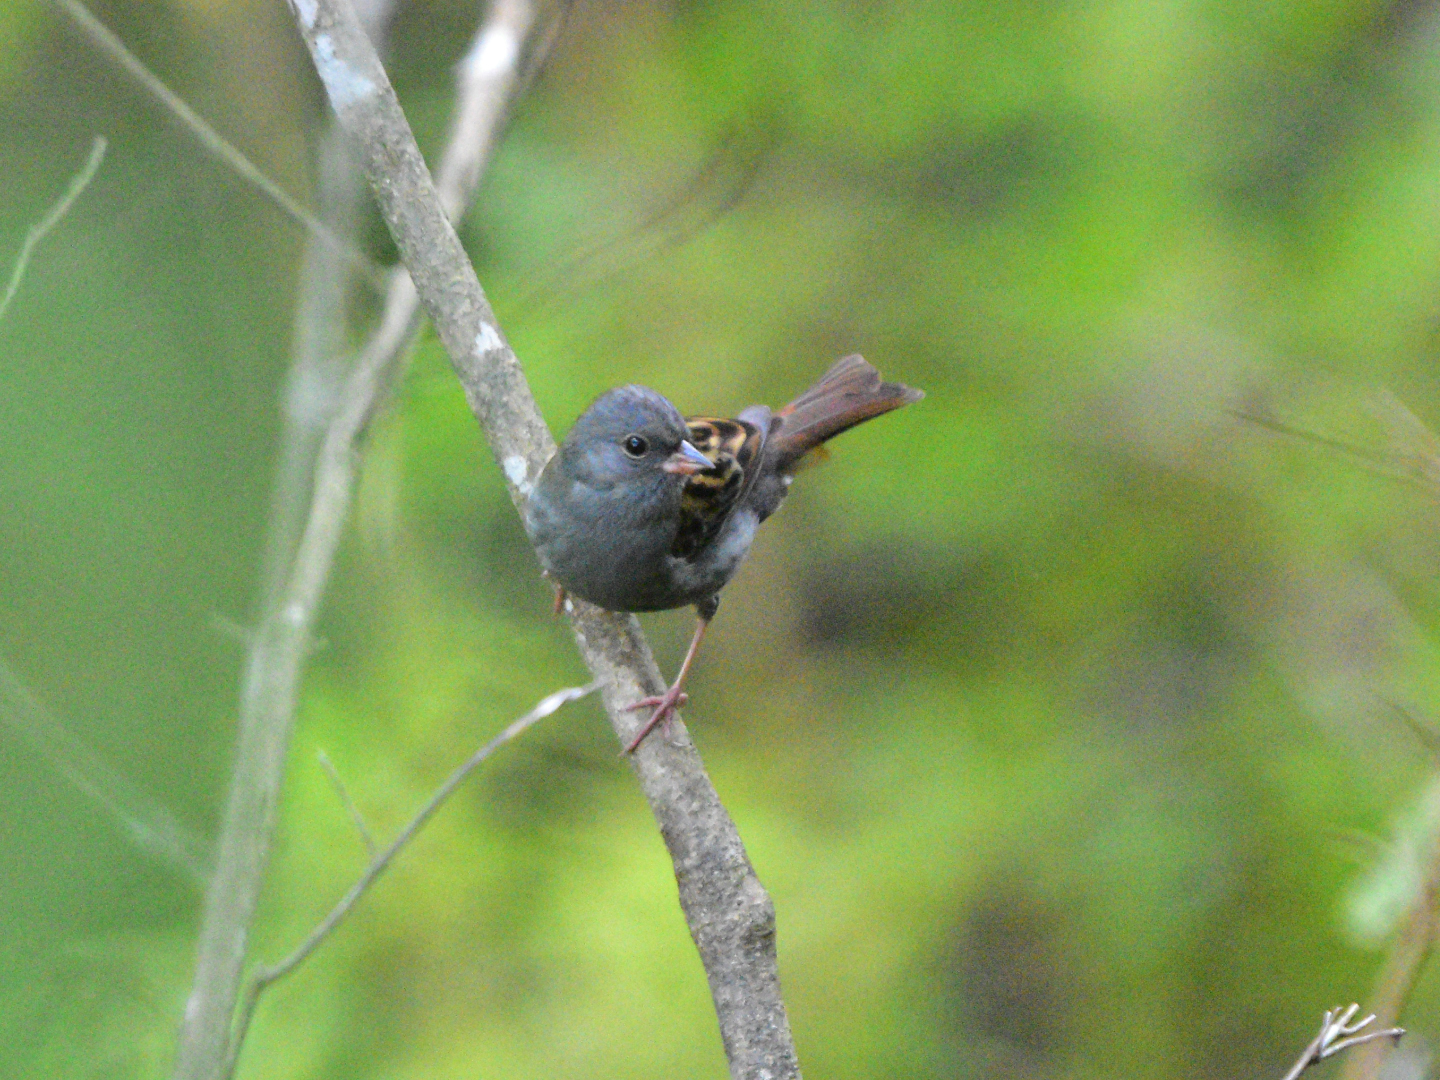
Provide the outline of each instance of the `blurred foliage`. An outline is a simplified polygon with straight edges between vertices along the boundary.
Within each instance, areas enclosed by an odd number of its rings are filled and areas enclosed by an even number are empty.
[[[464,237],[542,405],[560,430],[604,387],[644,381],[694,412],[782,402],[849,350],[930,394],[924,403],[849,434],[799,484],[731,588],[693,680],[688,721],[778,909],[782,978],[809,1077],[1279,1076],[1337,1001],[1365,1001],[1379,960],[1375,909],[1403,896],[1413,859],[1370,850],[1432,801],[1434,762],[1388,701],[1422,718],[1440,714],[1440,527],[1432,494],[1385,467],[1395,429],[1366,407],[1384,389],[1434,428],[1440,405],[1440,10],[1428,3],[1013,3],[579,0],[552,62],[518,111]],[[0,1075],[62,1077],[163,1075],[187,990],[199,897],[185,877],[128,840],[124,822],[35,746],[64,728],[112,775],[203,837],[213,834],[230,761],[241,649],[223,627],[253,617],[302,237],[37,0],[0,4],[0,252],[14,252],[101,133],[112,149],[91,189],[39,251],[0,333],[0,656],[45,709],[0,716]],[[652,822],[594,702],[567,709],[500,756],[444,811],[322,952],[264,1000],[242,1064],[243,1077],[725,1076],[704,980]],[[548,691],[585,678],[447,363],[425,342],[368,443],[355,521],[334,577],[309,675],[255,953],[275,959],[296,942],[358,875],[365,853],[315,756],[324,748],[379,836],[391,835],[458,760]],[[323,107],[283,5],[265,0],[108,1],[97,10],[164,78],[292,192],[307,193]],[[437,146],[477,4],[419,0],[402,6],[390,49],[396,85],[426,148]],[[1440,978],[1427,974],[1405,1019],[1419,1048],[1439,1037]],[[678,663],[690,616],[648,617],[665,668]],[[1359,455],[1236,419],[1237,410],[1368,449]]]

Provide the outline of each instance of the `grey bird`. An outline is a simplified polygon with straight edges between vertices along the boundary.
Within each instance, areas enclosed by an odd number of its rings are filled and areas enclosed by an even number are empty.
[[[923,398],[923,392],[897,383],[883,382],[877,370],[857,354],[838,360],[820,380],[777,413],[764,406],[750,406],[735,419],[683,415],[660,393],[634,384],[603,393],[581,416],[540,475],[529,498],[525,525],[546,575],[558,585],[557,610],[567,592],[613,612],[643,612],[695,605],[699,622],[678,675],[665,694],[632,705],[656,710],[625,749],[630,752],[687,697],[681,691],[707,628],[719,607],[719,595],[750,549],[757,527],[779,507],[803,458],[827,440],[864,421]]]

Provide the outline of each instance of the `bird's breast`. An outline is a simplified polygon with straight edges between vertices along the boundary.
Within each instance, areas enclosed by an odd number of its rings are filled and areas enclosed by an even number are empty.
[[[538,484],[527,509],[527,528],[541,563],[552,579],[578,597],[613,611],[664,610],[692,602],[685,596],[677,594],[666,565],[678,518],[679,485],[643,493],[619,485],[603,489],[574,482],[561,487]]]

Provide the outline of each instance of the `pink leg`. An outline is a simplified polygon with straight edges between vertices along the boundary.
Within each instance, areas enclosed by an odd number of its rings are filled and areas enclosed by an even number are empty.
[[[688,695],[683,693],[682,688],[709,624],[709,619],[700,618],[696,630],[675,681],[662,696],[644,698],[630,706],[631,710],[654,706],[655,711],[633,739],[625,748],[625,753],[633,753],[654,728],[663,722],[667,723],[671,714],[688,700]]]

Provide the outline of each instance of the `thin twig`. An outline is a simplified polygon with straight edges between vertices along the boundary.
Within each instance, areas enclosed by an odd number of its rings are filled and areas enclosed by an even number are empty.
[[[211,629],[224,638],[247,649],[253,646],[255,639],[255,632],[249,627],[222,612],[212,612],[208,620]]]
[[[47,233],[63,218],[94,177],[105,155],[107,144],[103,137],[95,136],[86,162],[72,178],[66,190],[39,221],[28,229],[3,296],[0,300],[0,320],[2,320],[20,285],[34,250]]]
[[[310,233],[331,245],[349,259],[377,291],[384,288],[386,272],[361,251],[338,237],[217,131],[154,73],[106,26],[79,0],[54,0],[97,48],[117,63],[197,137],[204,147]]]
[[[377,203],[421,301],[459,376],[467,401],[485,433],[517,509],[522,509],[538,473],[556,447],[513,351],[507,345],[486,296],[446,214],[381,64],[345,0],[290,0],[299,28],[340,123],[352,134]],[[773,904],[755,874],[738,833],[718,797],[683,726],[677,718],[669,739],[648,739],[630,759],[675,866],[681,905],[708,977],[732,1078],[784,1080],[801,1075],[779,985]],[[606,710],[621,744],[633,738],[641,721],[630,709],[640,698],[660,693],[665,685],[635,618],[574,602],[570,615],[582,656],[603,688]]]
[[[653,259],[692,241],[730,213],[752,188],[773,147],[773,134],[767,130],[738,126],[722,136],[713,152],[673,191],[656,206],[618,234],[598,241],[572,253],[548,271],[516,301],[517,308],[531,318],[572,301],[576,293],[597,285],[638,261]]]
[[[533,38],[534,42],[521,70],[514,97],[517,101],[525,97],[533,84],[538,80],[548,64],[554,49],[566,25],[576,0],[557,0],[551,6],[551,13],[548,22]]]
[[[1350,1048],[1387,1039],[1397,1041],[1405,1033],[1403,1029],[1393,1027],[1360,1033],[1377,1018],[1372,1014],[1356,1022],[1351,1022],[1359,1009],[1358,1003],[1326,1011],[1319,1032],[1282,1080],[1296,1080],[1308,1067]]]
[[[369,856],[373,859],[377,852],[377,845],[358,807],[354,802],[340,774],[326,753],[322,749],[317,752],[317,761],[330,780],[344,809],[358,832]]]
[[[1395,699],[1383,695],[1378,699],[1399,718],[1436,762],[1440,764],[1440,732],[1433,723],[1418,716],[1410,709]]]
[[[1381,456],[1372,451],[1341,439],[1284,422],[1272,416],[1231,409],[1229,414],[1236,419],[1274,433],[1333,449],[1378,469],[1382,463]]]
[[[195,977],[181,1028],[175,1080],[211,1080],[232,1056],[231,1037],[248,937],[268,853],[302,671],[313,625],[353,497],[356,447],[399,363],[418,331],[421,315],[409,275],[399,270],[389,276],[381,321],[346,381],[316,460],[308,516],[281,586],[265,605],[243,678],[236,763],[221,829],[214,874],[202,918]],[[465,169],[454,180],[455,206],[466,206],[475,192],[464,183],[479,180],[479,170]],[[450,145],[446,158],[486,157],[488,147]],[[466,128],[464,138],[487,142],[498,138],[498,127],[487,130],[475,124]],[[494,18],[511,17],[518,0],[508,0],[495,6]],[[473,79],[461,87],[462,94],[487,92],[484,81]],[[513,88],[515,74],[494,70],[492,78]],[[456,112],[467,112],[469,101],[460,101]],[[504,110],[493,110],[497,125]]]
[[[1230,413],[1234,418],[1275,433],[1337,451],[1368,471],[1391,479],[1421,487],[1433,498],[1440,493],[1440,443],[1408,409],[1392,395],[1381,391],[1366,402],[1374,419],[1384,426],[1391,442],[1390,449],[1377,450],[1285,422],[1272,416],[1231,409]]]
[[[528,713],[514,721],[457,767],[387,847],[375,857],[362,875],[330,912],[289,955],[275,964],[261,967],[254,972],[245,994],[223,1080],[231,1076],[259,999],[267,988],[292,972],[307,959],[340,924],[398,854],[414,837],[471,772],[503,746],[568,703],[584,697],[598,689],[598,683],[593,682],[585,686],[566,688],[548,695]]]
[[[211,871],[208,843],[180,822],[165,806],[124,777],[63,725],[50,709],[34,696],[5,659],[0,656],[0,721],[49,763],[66,781],[100,808],[139,849],[180,872],[191,884],[203,889]]]

